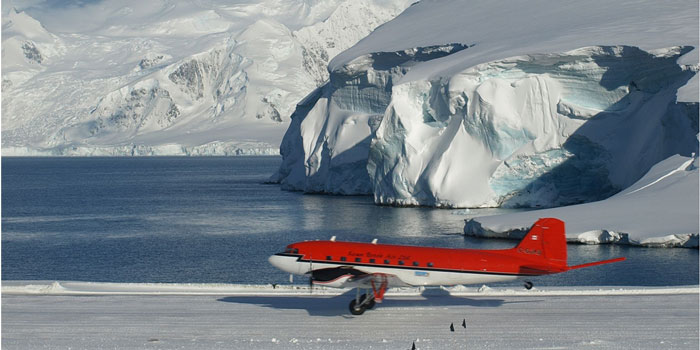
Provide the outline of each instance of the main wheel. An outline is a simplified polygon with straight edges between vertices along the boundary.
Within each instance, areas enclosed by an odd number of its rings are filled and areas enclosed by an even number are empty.
[[[368,309],[372,309],[375,305],[376,304],[374,298],[373,298],[369,301],[365,303],[365,299],[369,296],[367,294],[363,294],[361,297],[361,304],[363,304],[365,309],[370,310]]]
[[[524,287],[528,290],[532,289],[533,285],[533,283],[529,281],[527,281],[524,283]]]
[[[366,310],[364,306],[362,306],[356,307],[356,299],[352,299],[349,305],[349,309],[352,315],[362,315],[365,311]]]

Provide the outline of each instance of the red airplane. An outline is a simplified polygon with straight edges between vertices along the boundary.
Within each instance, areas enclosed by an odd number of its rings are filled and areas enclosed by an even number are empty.
[[[341,288],[357,288],[357,295],[350,303],[349,308],[352,314],[360,315],[382,300],[388,287],[475,284],[510,281],[520,278],[522,279],[626,260],[624,257],[568,267],[564,221],[553,218],[543,218],[538,220],[516,247],[510,249],[494,250],[456,249],[377,244],[375,239],[372,243],[338,242],[334,237],[329,241],[311,241],[299,242],[288,245],[285,251],[271,256],[268,261],[274,266],[289,273],[300,275],[309,274],[312,284]],[[532,289],[532,283],[525,280],[525,288]],[[361,289],[367,290],[361,295]]]

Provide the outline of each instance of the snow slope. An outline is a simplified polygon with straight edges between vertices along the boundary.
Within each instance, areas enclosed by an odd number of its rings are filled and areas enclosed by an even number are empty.
[[[3,0],[2,21],[2,155],[37,155],[250,154],[275,154],[295,103],[329,77],[326,68],[329,59],[367,35],[372,29],[392,18],[410,4],[408,0],[258,1],[122,1],[110,0],[77,5],[40,3],[33,7],[31,3]]]
[[[698,199],[700,174],[698,168],[698,157],[689,158],[675,155],[657,164],[641,179],[623,191],[603,201],[563,207],[467,219],[464,230],[465,234],[481,236],[522,238],[537,219],[544,217],[555,217],[565,221],[567,240],[587,244],[614,243],[648,246],[665,246],[698,247],[699,221],[700,210]]]
[[[375,202],[382,204],[454,207],[529,206],[554,206],[600,200],[630,186],[657,163],[675,154],[688,156],[697,151],[698,2],[689,1],[526,1],[424,1],[411,7],[329,62],[330,82],[306,97],[297,107],[280,149],[285,161],[274,178],[286,189],[343,194],[374,194]]]
[[[290,293],[271,294],[271,287],[249,288],[248,294],[234,293],[230,295],[103,295],[96,297],[65,295],[7,295],[3,286],[2,310],[3,328],[3,349],[43,349],[47,348],[102,349],[184,348],[193,349],[411,349],[413,343],[419,349],[698,349],[698,288],[630,290],[641,294],[626,294],[622,291],[599,291],[595,286],[587,290],[557,290],[562,294],[550,294],[533,291],[511,294],[507,291],[495,290],[466,294],[445,290],[404,293],[397,293],[361,316],[351,316],[346,308],[351,294],[311,295],[305,289]]]

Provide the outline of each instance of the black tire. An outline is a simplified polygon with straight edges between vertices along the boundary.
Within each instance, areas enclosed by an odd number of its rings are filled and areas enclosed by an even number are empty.
[[[376,303],[373,297],[370,301],[364,304],[364,308],[368,310],[373,308],[374,307]],[[361,297],[361,303],[364,303],[365,299],[369,296],[367,294],[363,294]]]
[[[524,287],[528,290],[532,289],[533,287],[533,283],[528,281],[527,280],[524,284]]]
[[[365,311],[366,310],[365,307],[356,307],[356,299],[352,299],[349,305],[349,309],[352,315],[362,315]]]

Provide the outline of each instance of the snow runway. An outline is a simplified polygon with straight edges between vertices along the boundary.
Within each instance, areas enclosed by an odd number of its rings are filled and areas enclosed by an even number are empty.
[[[2,301],[2,349],[89,349],[110,348],[133,349],[410,349],[414,341],[418,349],[698,349],[698,287],[642,289],[589,288],[585,290],[566,288],[525,291],[474,288],[393,290],[382,304],[360,316],[350,316],[347,305],[354,292],[317,289],[312,296],[306,288],[217,285],[172,285],[71,283],[32,285],[4,282]],[[453,322],[455,331],[448,329]]]

